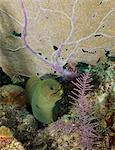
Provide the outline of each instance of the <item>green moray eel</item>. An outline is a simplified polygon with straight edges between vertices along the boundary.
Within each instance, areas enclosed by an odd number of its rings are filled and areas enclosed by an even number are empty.
[[[29,101],[29,102],[31,105],[33,114],[37,120],[43,123],[48,124],[52,122],[53,120],[53,109],[55,105],[56,102],[61,99],[63,92],[61,85],[57,80],[51,78],[42,80],[36,76],[34,76],[29,79],[26,85],[26,91]]]

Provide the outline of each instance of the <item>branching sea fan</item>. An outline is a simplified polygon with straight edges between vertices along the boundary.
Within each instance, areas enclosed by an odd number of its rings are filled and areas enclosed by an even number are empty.
[[[76,82],[72,81],[72,82],[75,86],[75,87],[72,92],[72,97],[70,94],[69,97],[71,97],[74,101],[76,105],[77,103],[79,107],[75,107],[77,113],[79,110],[78,117],[79,115],[79,120],[80,124],[78,128],[76,129],[79,130],[81,138],[81,143],[84,149],[85,150],[92,150],[92,146],[94,145],[94,139],[98,137],[97,136],[96,133],[95,128],[98,124],[99,123],[90,120],[90,116],[89,114],[91,111],[91,109],[89,101],[87,99],[87,92],[91,90],[93,86],[91,85],[92,77],[91,79],[90,74],[86,73],[86,74],[84,73],[83,75],[82,73],[80,77],[76,79]]]

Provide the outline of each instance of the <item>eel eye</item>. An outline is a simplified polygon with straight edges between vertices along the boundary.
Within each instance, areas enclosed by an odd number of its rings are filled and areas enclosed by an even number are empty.
[[[50,86],[50,90],[54,90],[54,87],[52,86]]]

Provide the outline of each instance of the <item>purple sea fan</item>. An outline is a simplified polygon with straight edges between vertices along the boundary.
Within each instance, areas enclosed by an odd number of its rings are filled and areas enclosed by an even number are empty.
[[[78,112],[79,120],[80,124],[78,128],[77,126],[77,131],[79,130],[81,138],[81,143],[84,149],[85,150],[92,150],[92,147],[94,143],[95,138],[97,138],[97,137],[96,133],[95,128],[98,124],[99,123],[92,121],[91,123],[90,119],[90,115],[89,114],[91,110],[90,104],[87,99],[87,95],[86,97],[87,92],[91,90],[93,86],[91,85],[92,77],[91,79],[90,74],[87,73],[85,74],[86,73],[82,74],[81,75],[77,80],[76,78],[76,82],[72,81],[72,82],[75,86],[75,87],[72,92],[71,90],[73,96],[69,95],[69,97],[71,97],[74,101],[75,106],[77,103],[79,107],[75,107],[76,110],[74,111]]]

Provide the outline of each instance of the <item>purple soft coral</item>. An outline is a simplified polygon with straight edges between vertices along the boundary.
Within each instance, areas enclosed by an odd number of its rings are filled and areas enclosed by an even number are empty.
[[[72,81],[72,82],[76,87],[74,88],[72,92],[73,96],[68,95],[75,101],[75,103],[77,102],[79,106],[79,117],[80,123],[79,129],[81,137],[81,143],[84,148],[84,150],[92,150],[92,147],[94,143],[94,138],[98,138],[97,137],[95,133],[96,132],[94,128],[97,126],[97,123],[92,123],[89,121],[89,117],[90,105],[87,99],[86,95],[88,91],[92,89],[93,85],[92,87],[90,84],[92,80],[90,76],[90,74],[86,73],[87,74],[82,74],[80,78],[75,80],[77,81],[75,82]],[[77,106],[75,109],[78,109]],[[77,111],[78,111],[78,110],[75,110]],[[78,128],[77,129],[78,131]]]

